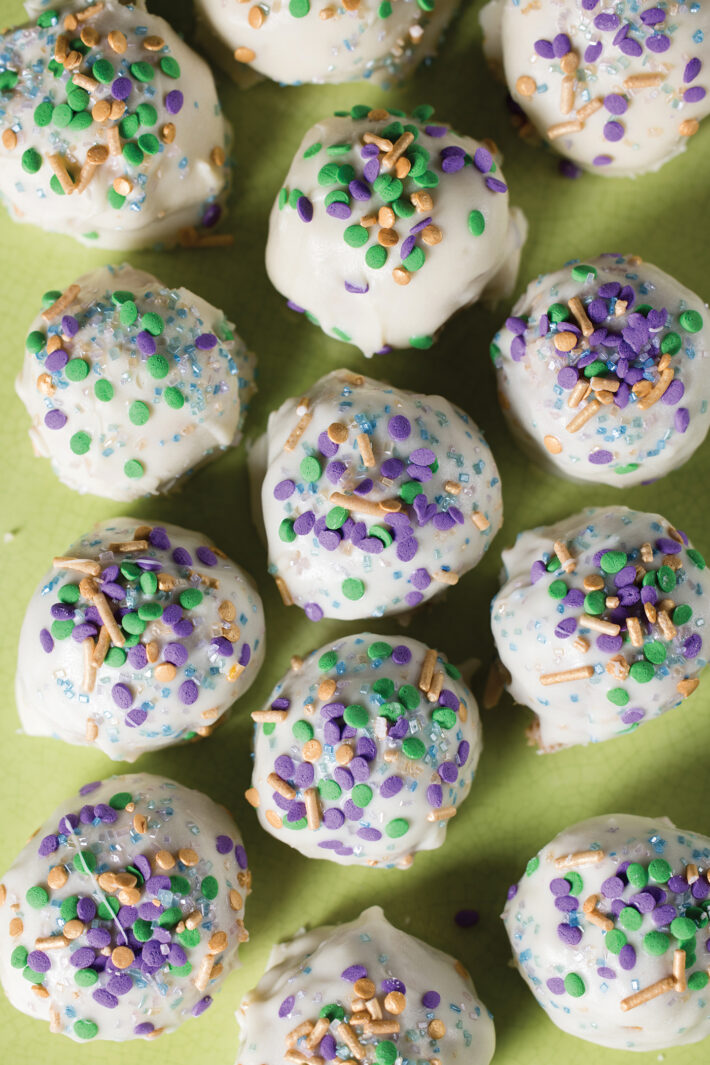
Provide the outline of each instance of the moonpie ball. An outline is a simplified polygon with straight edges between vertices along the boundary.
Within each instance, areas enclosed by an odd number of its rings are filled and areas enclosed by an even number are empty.
[[[413,639],[364,633],[336,640],[292,663],[291,670],[279,681],[263,709],[252,712],[255,723],[253,777],[247,798],[256,808],[262,828],[307,856],[352,865],[409,867],[416,852],[438,848],[444,843],[448,824],[470,791],[482,745],[481,728],[476,701],[457,670],[442,654]]]
[[[491,1015],[478,997],[468,972],[454,957],[390,925],[379,906],[372,906],[350,923],[315,928],[273,948],[265,975],[241,1003],[237,1016],[241,1031],[238,1062],[249,1065],[280,1061],[288,1053],[334,1061],[357,1059],[385,1063],[438,1060],[444,1065],[488,1065],[494,1053],[495,1031]]]
[[[16,699],[23,729],[30,735],[53,736],[72,744],[96,746],[114,760],[133,761],[141,754],[209,734],[233,704],[249,688],[261,667],[265,650],[264,609],[252,579],[203,534],[170,525],[119,518],[101,522],[55,559],[29,603],[21,630],[16,681]]]
[[[251,876],[239,831],[227,810],[201,793],[159,776],[138,773],[89,783],[57,809],[34,834],[2,878],[0,889],[0,981],[13,1007],[50,1024],[50,1030],[78,1041],[153,1039],[208,1011],[224,977],[239,966],[238,949],[248,937],[243,921],[245,900],[251,889]]]
[[[494,459],[479,429],[468,415],[443,397],[414,394],[344,370],[329,372],[300,397],[289,399],[269,417],[268,428],[252,454],[253,480],[261,489],[261,510],[269,552],[269,566],[286,604],[296,603],[313,622],[325,617],[350,619],[398,613],[421,604],[453,584],[480,561],[502,522],[501,484]]]
[[[112,0],[89,4],[74,1],[51,6],[35,2],[27,5],[34,22],[0,36],[0,192],[13,219],[73,237],[92,247],[127,249],[175,243],[184,229],[196,242],[195,226],[211,227],[219,220],[229,181],[228,153],[232,131],[223,117],[210,70],[164,19],[147,12],[143,0],[128,5]]]
[[[499,657],[509,676],[507,687],[516,702],[530,708],[537,716],[531,735],[543,751],[601,741],[632,732],[649,720],[680,706],[697,688],[709,655],[704,632],[710,618],[710,586],[705,559],[684,533],[658,514],[614,506],[587,509],[555,524],[520,533],[514,547],[503,552],[504,584],[491,605],[492,629]]]

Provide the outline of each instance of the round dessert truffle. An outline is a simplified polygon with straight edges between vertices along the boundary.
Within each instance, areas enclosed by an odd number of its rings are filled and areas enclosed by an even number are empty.
[[[100,4],[62,3],[55,10],[34,3],[36,23],[4,34],[0,51],[0,93],[2,100],[2,135],[0,139],[0,191],[14,220],[33,223],[45,230],[69,235],[91,246],[128,249],[175,241],[181,229],[217,223],[229,180],[225,159],[232,135],[222,115],[210,69],[177,35],[166,21],[145,11],[144,0],[135,0],[129,7],[116,0],[103,0]]]
[[[264,477],[261,489],[263,517],[269,552],[269,568],[287,605],[298,604],[314,622],[324,617],[351,619],[402,612],[433,597],[478,563],[502,523],[501,485],[494,459],[479,429],[465,413],[442,397],[414,394],[341,369],[322,377],[301,399],[291,398],[269,416],[268,429],[252,457],[254,480]]]
[[[123,501],[168,491],[186,475],[240,439],[240,429],[253,387],[255,361],[222,312],[184,288],[171,289],[149,274],[126,265],[100,267],[63,291],[48,291],[42,299],[43,308],[28,332],[23,366],[15,386],[32,419],[30,435],[36,455],[50,458],[55,473],[70,488]]]
[[[241,1030],[238,1061],[246,1065],[300,1059],[341,1060],[375,1061],[380,1065],[397,1061],[439,1061],[443,1065],[489,1065],[496,1044],[493,1020],[480,999],[465,968],[451,956],[392,926],[378,906],[364,910],[356,920],[345,924],[315,928],[273,948],[267,970],[257,986],[243,1000],[237,1015]]]
[[[710,895],[710,838],[677,828],[667,819],[621,814],[597,817],[568,828],[528,861],[524,876],[509,889],[503,918],[519,971],[552,1021],[564,1031],[606,1048],[648,1051],[697,1042],[707,1036],[710,1013],[707,961],[707,900]]]
[[[685,149],[688,139],[698,131],[700,121],[710,112],[707,75],[710,65],[710,10],[704,5],[682,3],[643,7],[633,0],[611,3],[605,0],[541,0],[532,8],[517,5],[516,0],[492,0],[480,14],[485,36],[484,50],[497,68],[502,65],[510,94],[532,123],[558,152],[593,172],[609,176],[630,176],[657,169]]]
[[[613,506],[587,509],[560,522],[521,533],[512,549],[503,552],[505,582],[492,604],[492,629],[500,660],[509,674],[507,687],[515,700],[533,710],[538,718],[530,734],[543,751],[601,741],[636,730],[640,724],[677,706],[699,686],[698,676],[708,660],[703,628],[710,622],[710,593],[704,557],[683,534],[659,515]]]
[[[574,262],[531,283],[496,336],[491,351],[497,371],[501,404],[516,439],[536,463],[568,477],[626,487],[661,477],[683,464],[704,441],[710,424],[710,314],[700,298],[664,272],[634,256],[608,254],[584,263]]]
[[[362,106],[323,120],[308,131],[299,147],[271,213],[266,258],[268,276],[294,310],[302,311],[329,335],[354,344],[368,356],[395,348],[428,348],[450,315],[485,295],[506,295],[512,290],[527,226],[521,212],[509,207],[508,192],[490,141],[487,147],[432,119],[432,107],[417,107],[411,115]]]
[[[425,58],[435,53],[441,35],[458,7],[458,0],[398,0],[394,3],[377,0],[347,0],[342,5],[326,0],[293,0],[267,9],[256,2],[236,4],[230,0],[196,0],[199,31],[206,49],[238,81],[248,84],[256,72],[282,84],[341,83],[364,79],[389,87],[403,80]]]
[[[158,775],[135,774],[90,783],[59,807],[31,838],[3,878],[0,893],[0,979],[11,1004],[22,1012],[50,1023],[50,1031],[81,1041],[100,1039],[119,1041],[171,1032],[189,1018],[202,1015],[225,976],[239,966],[238,948],[249,937],[244,926],[244,900],[252,886],[241,836],[229,812],[204,795]]]
[[[261,825],[269,832],[310,858],[327,858],[341,864],[408,868],[416,851],[436,849],[444,843],[448,823],[470,791],[482,745],[477,703],[456,669],[442,655],[414,639],[365,633],[342,638],[292,662],[292,668],[274,689],[265,707],[251,714],[256,722],[252,786],[245,796],[256,808]]]
[[[134,761],[140,754],[210,733],[224,713],[252,684],[263,662],[265,643],[263,607],[252,579],[204,535],[171,525],[137,524],[135,519],[121,518],[101,522],[56,559],[30,601],[20,635],[16,695],[22,725],[27,734],[56,737],[72,744],[97,746],[114,760]]]

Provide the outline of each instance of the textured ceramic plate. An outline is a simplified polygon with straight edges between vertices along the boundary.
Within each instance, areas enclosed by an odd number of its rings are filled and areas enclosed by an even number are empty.
[[[261,703],[294,654],[364,625],[310,622],[283,606],[265,567],[265,554],[246,515],[247,481],[244,449],[205,468],[175,497],[120,508],[134,515],[200,527],[257,578],[266,605],[268,652],[261,676],[214,739],[140,759],[137,769],[165,774],[205,791],[234,810],[244,835],[255,880],[246,915],[252,939],[243,951],[243,968],[228,978],[207,1016],[154,1043],[74,1045],[0,1002],[3,1055],[8,1065],[63,1065],[91,1058],[105,1065],[158,1062],[169,1056],[173,1065],[233,1065],[237,1048],[236,1004],[261,973],[271,944],[303,925],[353,918],[364,906],[379,902],[398,925],[459,956],[472,973],[480,995],[495,1015],[498,1042],[495,1065],[620,1065],[633,1059],[565,1036],[546,1018],[509,964],[510,951],[498,917],[508,884],[519,877],[527,858],[567,823],[608,811],[669,815],[679,825],[710,834],[710,810],[704,800],[710,732],[710,680],[680,709],[628,736],[594,747],[540,757],[524,744],[527,715],[506,700],[484,715],[485,748],[471,796],[450,828],[444,849],[421,854],[408,872],[348,869],[305,859],[261,831],[243,797],[250,775],[250,710]],[[221,98],[235,128],[236,180],[227,227],[235,235],[234,250],[133,253],[131,260],[172,285],[187,285],[224,309],[260,360],[261,389],[249,415],[248,436],[263,430],[269,411],[328,370],[344,365],[408,388],[448,394],[468,410],[485,430],[500,467],[505,505],[505,525],[482,564],[433,605],[412,617],[408,632],[445,650],[454,663],[474,655],[486,664],[473,681],[479,698],[492,648],[488,625],[489,602],[496,589],[501,550],[523,529],[593,504],[618,503],[659,511],[686,530],[700,551],[710,552],[710,440],[681,471],[651,487],[628,490],[572,485],[539,472],[515,449],[498,412],[488,344],[505,310],[470,309],[452,321],[432,352],[400,352],[368,363],[352,348],[329,338],[289,311],[265,278],[263,254],[269,208],[306,127],[329,112],[361,102],[407,108],[428,101],[456,128],[500,143],[512,201],[524,208],[531,224],[519,284],[568,260],[617,249],[653,261],[707,298],[710,294],[710,251],[707,221],[710,208],[710,121],[705,124],[686,153],[655,174],[633,181],[586,176],[574,181],[559,176],[556,156],[520,142],[510,124],[502,89],[490,81],[481,54],[476,5],[466,5],[435,62],[390,96],[363,85],[282,89],[267,81],[244,93],[220,77]],[[119,506],[92,496],[80,497],[57,483],[46,462],[32,459],[24,410],[11,391],[27,329],[44,290],[64,287],[89,268],[122,257],[12,224],[2,212],[0,220],[3,395],[0,421],[2,602],[0,652],[2,865],[9,864],[30,833],[58,803],[85,782],[121,769],[96,752],[19,735],[13,693],[17,637],[25,605],[50,558],[96,520],[116,514]],[[632,1060],[690,1065],[708,1062],[709,1042]],[[151,8],[178,21],[190,39],[190,3],[155,0]],[[18,0],[0,0],[0,26],[18,23],[23,14]],[[480,911],[479,925],[461,932],[452,918],[464,906]],[[397,633],[397,620],[370,626],[383,634]]]

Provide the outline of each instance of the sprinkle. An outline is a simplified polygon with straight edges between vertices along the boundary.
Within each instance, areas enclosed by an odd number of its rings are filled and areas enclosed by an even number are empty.
[[[558,123],[548,127],[547,132],[548,139],[553,140],[566,135],[579,132],[583,129],[583,125],[582,121],[576,120],[569,120],[564,122]]]
[[[587,679],[594,675],[594,667],[592,665],[579,667],[573,669],[547,674],[540,675],[540,681],[543,685],[547,686],[555,684]]]
[[[596,397],[588,402],[566,426],[567,432],[574,433],[578,431],[589,421],[593,418],[600,409],[602,405]]]
[[[364,465],[368,468],[373,468],[376,464],[369,435],[365,432],[358,434],[356,439],[357,445]]]
[[[673,976],[668,976],[623,999],[620,1004],[622,1011],[627,1011],[637,1007],[661,995],[670,991],[675,990],[675,980]]]
[[[589,850],[587,851],[573,852],[567,855],[558,857],[554,863],[557,869],[572,868],[599,863],[607,856],[603,850]]]

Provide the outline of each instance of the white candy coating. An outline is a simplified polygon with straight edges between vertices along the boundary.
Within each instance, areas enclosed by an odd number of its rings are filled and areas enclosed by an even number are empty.
[[[185,288],[170,289],[152,275],[126,265],[102,267],[77,279],[75,298],[58,314],[39,314],[31,326],[22,367],[15,386],[32,419],[30,438],[36,455],[50,458],[54,471],[68,487],[122,501],[169,491],[198,467],[241,440],[241,425],[253,390],[255,361],[221,311]],[[143,315],[159,315],[163,331],[154,336],[146,330]],[[125,318],[122,303],[112,298],[114,293],[136,307],[135,321]],[[63,322],[67,314],[74,320],[75,335],[67,335]],[[76,366],[85,376],[74,374]]]
[[[658,168],[682,151],[710,109],[708,73],[710,66],[710,6],[705,0],[672,4],[650,1],[641,5],[626,0],[613,4],[596,0],[540,0],[533,5],[521,5],[512,0],[491,0],[481,12],[487,56],[498,66],[502,65],[511,96],[556,151],[595,173],[607,176],[633,176]]]
[[[96,746],[114,760],[134,761],[138,756],[209,732],[234,702],[251,686],[262,664],[265,651],[264,609],[251,576],[216,549],[207,536],[177,527],[120,517],[102,522],[72,545],[42,580],[28,606],[20,636],[15,695],[22,725],[27,734],[56,737],[72,744]],[[95,561],[102,574],[93,578],[71,564],[73,559]],[[105,628],[96,590],[114,617],[115,635]],[[127,573],[114,576],[113,568],[128,565]],[[121,551],[119,545],[135,543],[132,550]],[[95,583],[93,588],[80,583],[86,579]],[[130,614],[125,624],[121,612]],[[138,529],[142,540],[133,540]]]
[[[551,1020],[563,1031],[607,1048],[646,1051],[694,1043],[706,1037],[710,1020],[710,1000],[707,995],[706,906],[708,887],[710,839],[692,831],[678,830],[666,817],[654,818],[620,814],[595,817],[564,830],[528,863],[527,871],[510,891],[503,915],[518,970]],[[655,986],[663,980],[663,992],[637,1005],[631,1004],[636,993]],[[672,922],[679,918],[689,921],[690,937],[679,940],[673,932],[687,933]],[[679,982],[674,981],[674,953],[682,946],[686,957],[677,959]],[[635,881],[630,883],[625,870],[633,862]],[[674,877],[667,884],[668,868],[654,863],[668,863]],[[583,908],[589,898],[597,904],[587,903],[597,922]],[[652,953],[649,947],[654,940],[662,953]],[[607,920],[607,932],[598,922],[600,917]],[[623,904],[628,908],[622,917],[618,916]]]
[[[308,130],[298,149],[271,213],[266,256],[267,271],[274,286],[293,304],[307,312],[328,335],[352,342],[368,356],[391,347],[430,347],[437,332],[454,313],[484,296],[494,298],[512,291],[527,228],[523,213],[510,207],[499,164],[479,142],[457,134],[421,112],[411,117],[329,117]],[[400,129],[418,136],[400,156],[418,175],[398,178],[386,159],[386,146],[398,143]],[[482,170],[470,162],[446,173],[440,152],[453,150],[472,159],[477,154]],[[362,156],[364,135],[382,137],[381,174],[374,176],[377,158]],[[400,217],[396,210],[412,211],[411,195],[424,198],[410,216]],[[380,256],[373,266],[365,256]],[[371,219],[363,229],[361,218]],[[423,148],[429,157],[416,154]]]
[[[401,612],[431,598],[477,564],[503,522],[500,478],[488,445],[468,415],[442,397],[417,395],[341,369],[324,376],[303,397],[289,399],[269,417],[268,429],[256,452],[254,477],[261,478],[263,518],[269,550],[269,570],[282,585],[282,595],[304,609],[312,621],[324,616],[351,619]],[[331,432],[344,442],[336,445],[327,434]],[[417,458],[429,460],[426,467],[414,464]],[[419,501],[407,502],[417,492]]]
[[[221,112],[212,75],[205,62],[184,43],[166,21],[146,11],[144,0],[126,6],[115,0],[104,0],[86,19],[82,13],[95,5],[74,2],[54,4],[59,16],[44,27],[35,24],[6,33],[0,40],[0,84],[5,71],[14,72],[1,95],[0,192],[14,219],[70,236],[94,247],[128,249],[175,242],[181,229],[199,225],[211,204],[215,212],[227,189],[229,174],[224,162],[232,134]],[[77,103],[75,113],[91,114],[102,101],[115,104],[113,118],[102,113],[86,127],[79,128],[67,108],[69,87],[89,94]],[[97,38],[84,57],[70,45],[81,32]],[[26,151],[40,153],[40,169],[23,167]],[[74,30],[65,28],[64,18],[75,16],[80,20]],[[115,87],[118,78],[127,79],[128,97]],[[100,162],[92,166],[88,152],[98,146]],[[92,72],[95,61],[102,60],[100,79]],[[69,67],[54,58],[70,56]],[[46,8],[40,18],[50,18]]]
[[[344,637],[313,652],[276,685],[261,714],[279,720],[263,721],[257,714],[252,787],[246,798],[256,806],[260,824],[270,833],[310,858],[326,858],[337,863],[410,867],[414,853],[443,845],[448,823],[470,791],[483,742],[476,701],[456,669],[416,639],[365,634]]]
[[[638,725],[676,707],[698,686],[698,676],[708,660],[704,630],[710,619],[710,599],[705,559],[660,516],[614,506],[599,509],[589,508],[558,523],[520,533],[514,547],[503,552],[504,585],[491,604],[492,629],[500,659],[511,676],[507,686],[515,701],[532,709],[538,717],[532,734],[543,750],[602,741],[634,730]],[[547,571],[546,561],[556,558],[555,543],[567,548],[575,569]],[[616,566],[627,560],[619,572],[603,570],[615,557],[595,562],[605,552],[618,552]],[[642,574],[660,573],[649,586],[641,586]],[[576,669],[582,674],[551,681],[550,677]],[[642,547],[649,544],[653,560],[643,561]]]
[[[239,966],[238,947],[248,936],[244,927],[244,898],[252,890],[240,834],[229,812],[201,793],[159,776],[141,774],[115,777],[83,787],[79,794],[62,803],[28,842],[2,880],[3,902],[0,912],[0,980],[13,1007],[50,1024],[50,1031],[83,1042],[94,1038],[116,1041],[157,1036],[206,1011],[225,976]]]
[[[495,335],[493,351],[502,407],[514,436],[535,462],[571,478],[625,487],[661,477],[682,465],[704,441],[710,424],[710,312],[700,298],[660,269],[631,256],[603,255],[583,264],[571,265],[532,281],[513,309],[510,322]],[[596,399],[596,413],[579,429],[575,420]],[[581,401],[575,387],[575,373],[580,381],[590,381],[591,392]],[[556,324],[545,316],[552,305],[568,315]],[[571,299],[586,319],[582,327],[568,304]],[[586,265],[591,268],[584,279],[576,279],[573,270],[584,271]],[[588,370],[598,359],[607,366]],[[601,299],[600,294],[614,291],[618,294]]]
[[[416,0],[395,0],[387,8],[378,0],[350,0],[344,5],[323,0],[285,0],[266,9],[255,3],[236,4],[231,0],[196,0],[196,9],[206,49],[238,81],[245,81],[250,71],[258,72],[282,84],[339,83],[365,79],[370,83],[393,85],[407,77],[422,60],[435,53],[439,39],[458,6],[458,0],[437,0],[431,11],[425,11]]]
[[[273,948],[266,973],[243,1001],[237,1014],[242,1034],[237,1061],[243,1065],[280,1061],[293,1041],[309,1055],[306,1036],[288,1038],[301,1024],[316,1025],[325,1006],[340,1007],[325,1032],[325,1041],[338,1043],[338,1059],[345,1059],[352,1050],[343,1040],[340,1016],[350,1017],[357,994],[354,978],[364,969],[368,975],[360,979],[372,981],[383,1021],[394,1023],[400,1030],[379,1036],[365,1027],[353,1025],[354,1037],[363,1049],[363,1060],[369,1060],[378,1042],[393,1042],[399,1060],[440,1060],[443,1065],[488,1065],[494,1053],[495,1032],[491,1016],[478,998],[469,975],[456,959],[389,924],[380,907],[372,906],[350,923],[313,929]],[[428,992],[441,998],[438,1006],[428,1007],[421,1000]],[[388,1000],[389,988],[401,985],[405,987]],[[436,1036],[442,1025],[445,1034]],[[389,1011],[385,1002],[396,1008]]]

